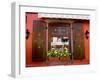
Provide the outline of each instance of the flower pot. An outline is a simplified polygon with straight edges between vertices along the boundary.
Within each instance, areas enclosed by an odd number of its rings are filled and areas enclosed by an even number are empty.
[[[48,60],[51,61],[59,61],[59,58],[57,57],[49,57]]]
[[[70,59],[70,57],[68,56],[64,57],[60,57],[60,61],[69,61]]]

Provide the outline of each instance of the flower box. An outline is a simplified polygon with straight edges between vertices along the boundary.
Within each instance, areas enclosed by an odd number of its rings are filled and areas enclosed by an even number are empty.
[[[69,61],[70,59],[70,57],[68,56],[64,57],[60,57],[60,61]]]
[[[59,58],[57,57],[49,57],[48,60],[51,61],[59,61]]]

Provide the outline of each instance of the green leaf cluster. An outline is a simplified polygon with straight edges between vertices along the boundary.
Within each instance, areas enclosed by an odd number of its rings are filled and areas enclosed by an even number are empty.
[[[60,57],[66,57],[71,55],[71,54],[67,48],[63,48],[60,54]]]
[[[62,50],[57,49],[59,48],[55,48],[52,50],[48,50],[47,52],[47,56],[50,57],[64,57],[72,55],[71,54],[67,48],[62,48]]]

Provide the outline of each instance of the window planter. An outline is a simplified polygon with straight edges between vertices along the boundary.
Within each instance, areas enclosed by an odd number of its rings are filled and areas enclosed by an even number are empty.
[[[51,62],[55,61],[59,61],[59,58],[57,57],[48,57],[48,61],[53,61]]]
[[[60,57],[60,61],[69,61],[70,59],[70,57],[68,56],[64,57]]]

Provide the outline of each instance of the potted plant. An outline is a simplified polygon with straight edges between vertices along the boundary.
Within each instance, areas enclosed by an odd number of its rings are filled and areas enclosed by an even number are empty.
[[[60,61],[66,61],[70,60],[70,56],[71,54],[68,49],[69,48],[64,47],[60,53]]]
[[[59,61],[59,52],[57,48],[54,48],[54,49],[50,51],[50,50],[47,52],[47,56],[49,61]]]

